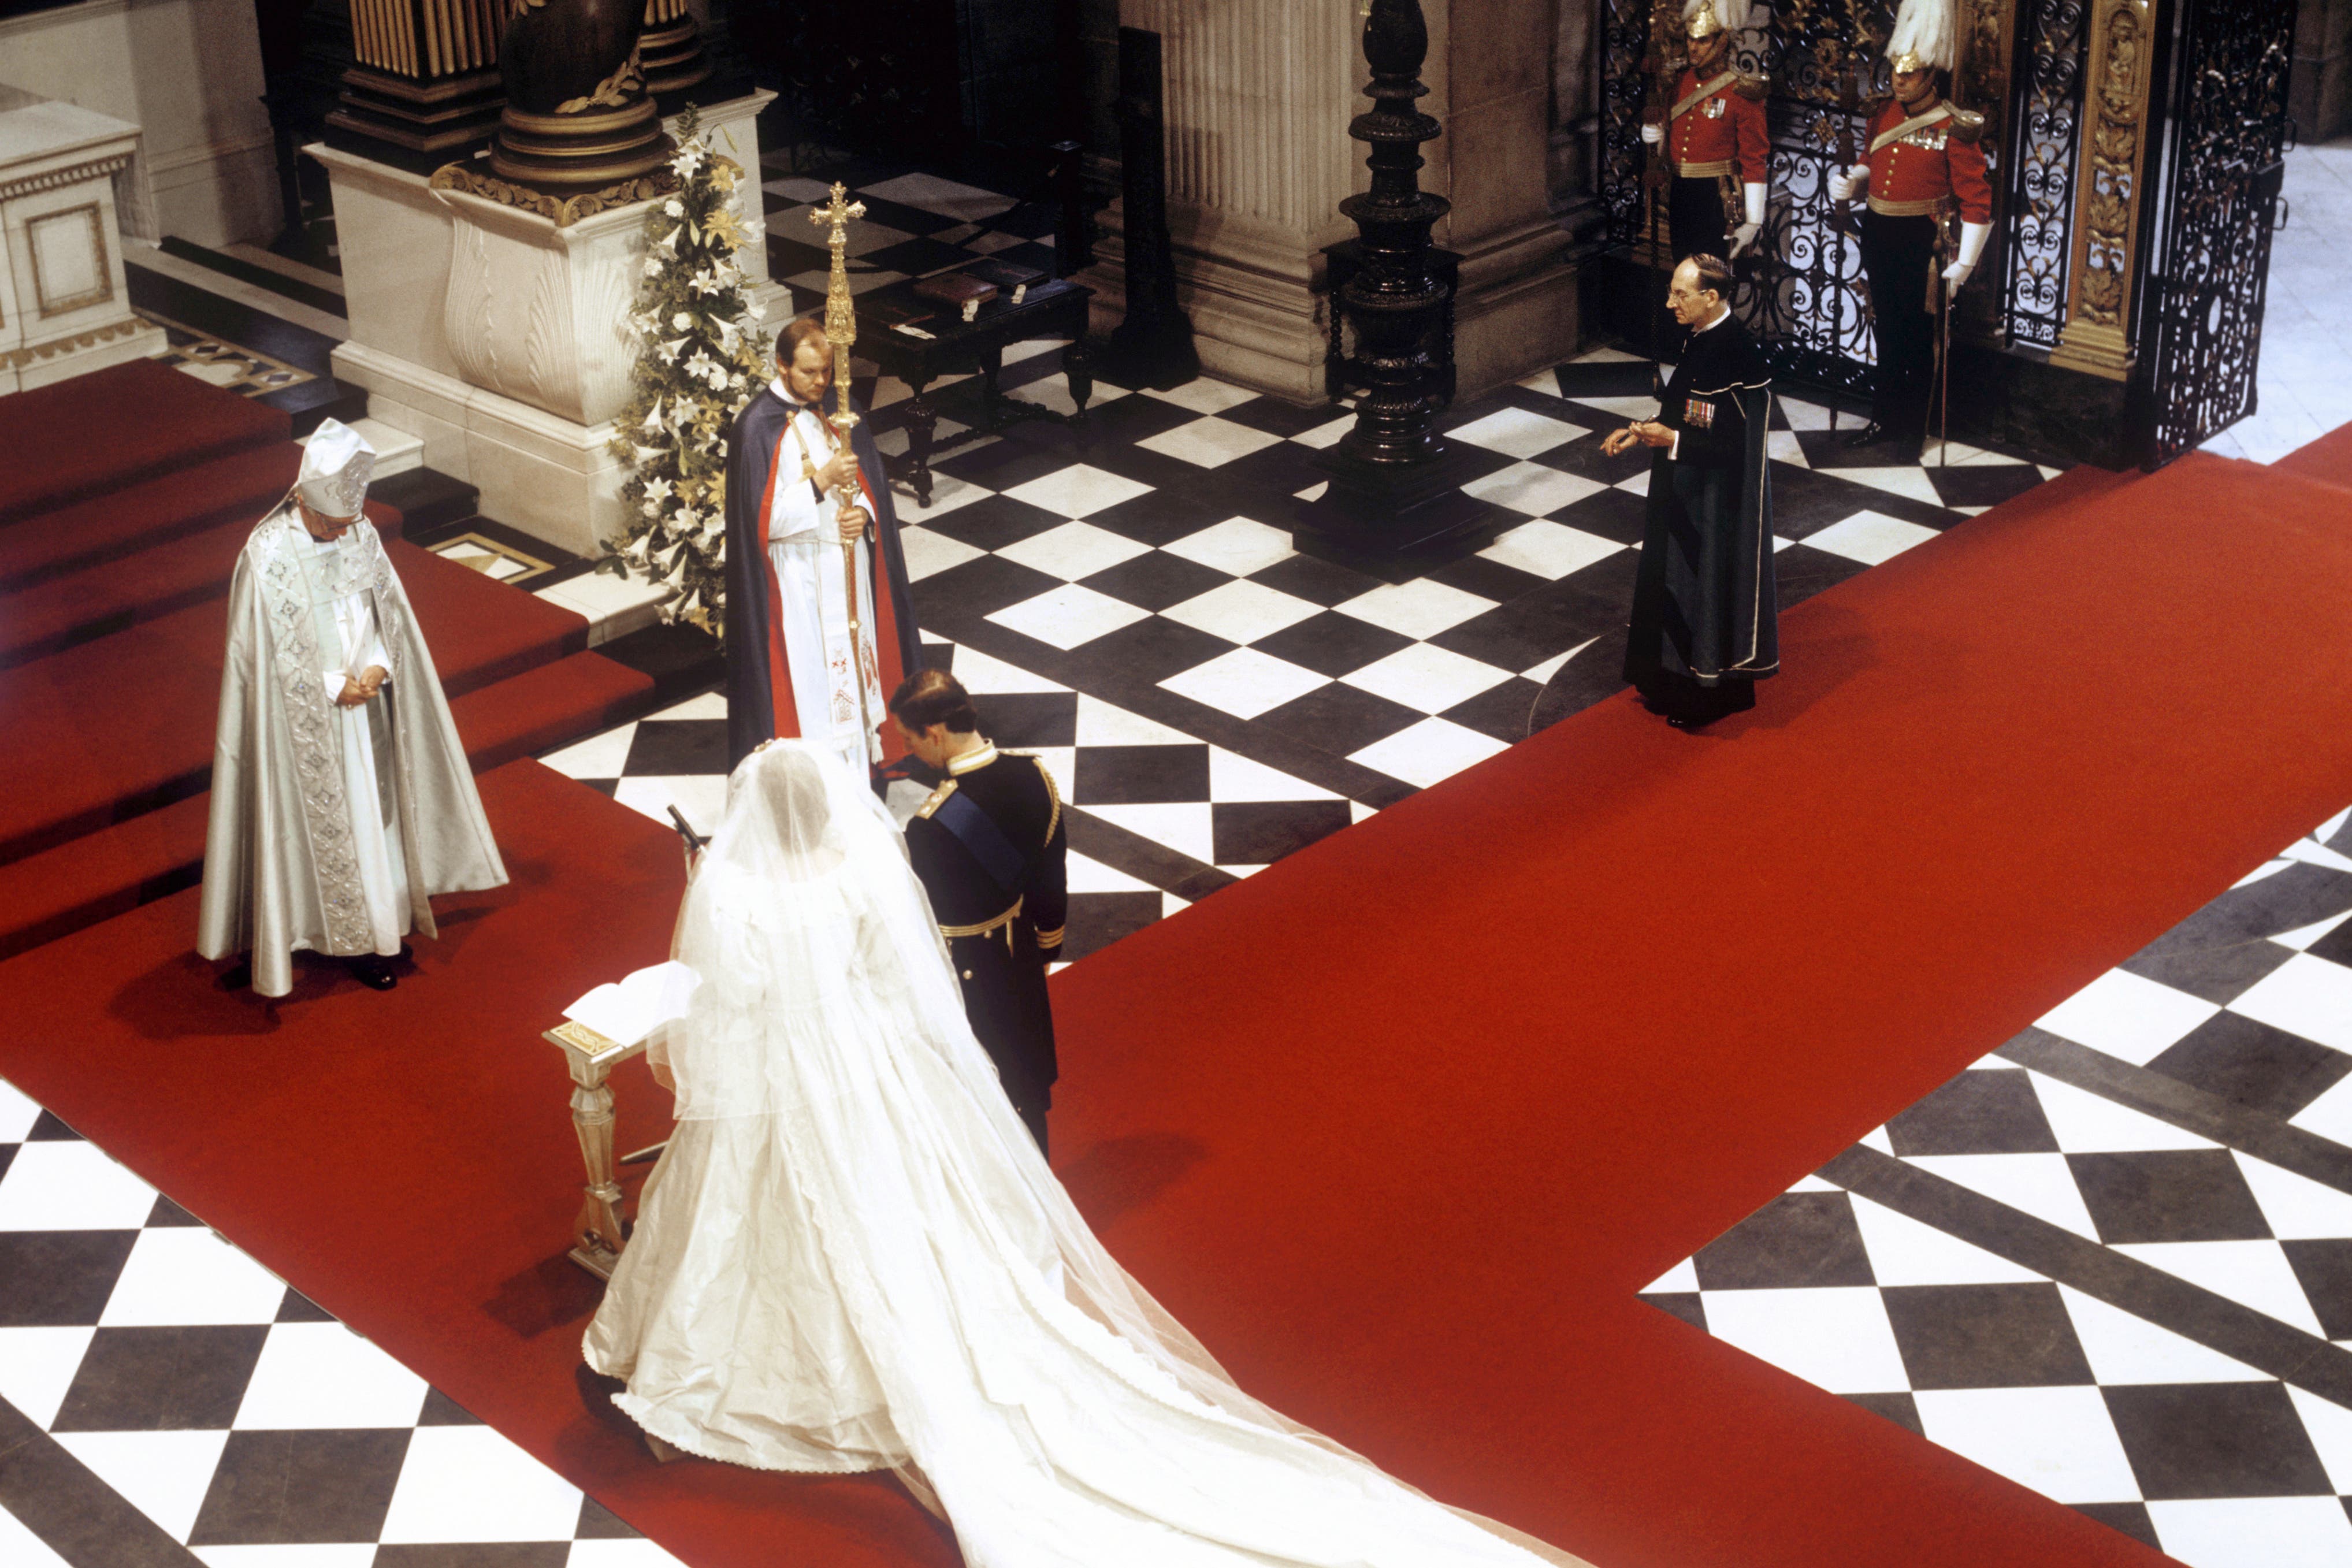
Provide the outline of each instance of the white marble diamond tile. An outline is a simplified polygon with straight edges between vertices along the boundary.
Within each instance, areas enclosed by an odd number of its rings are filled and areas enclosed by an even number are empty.
[[[2230,1003],[2229,1010],[2339,1051],[2352,1052],[2352,968],[2299,952]]]
[[[1162,546],[1167,553],[1244,578],[1294,555],[1289,533],[1238,515]]]
[[[1461,771],[1510,749],[1506,742],[1441,718],[1431,717],[1350,754],[1349,759],[1419,787],[1429,787]]]
[[[2190,1132],[2035,1071],[2029,1078],[2061,1151],[2067,1154],[2151,1151],[2209,1149],[2217,1145]]]
[[[1023,341],[1006,345],[1002,355],[1003,363],[1008,366],[1026,360],[1066,348],[1071,341],[1056,338],[1045,338]]]
[[[911,486],[893,478],[894,503],[901,522],[912,526],[923,525],[959,508],[995,493],[985,487],[934,470],[931,504],[923,507],[915,498]]]
[[[987,619],[1066,651],[1146,618],[1150,613],[1076,584],[1065,584],[1060,587],[988,615]]]
[[[1883,467],[1840,467],[1827,471],[1841,479],[1938,507],[1944,504],[1931,479],[1923,468],[1916,465]]]
[[[2341,871],[2352,871],[2352,858],[2340,854],[2312,839],[2303,839],[2287,848],[2285,855],[2287,858]]]
[[[2323,1330],[2279,1243],[2266,1240],[2110,1244],[2112,1248],[2318,1337],[2324,1337]]]
[[[1016,205],[1011,197],[926,174],[911,174],[859,187],[857,194],[959,218],[968,224],[996,216]],[[822,194],[809,199],[820,202],[826,198]]]
[[[2289,1119],[2290,1124],[2341,1144],[2352,1146],[2352,1077],[2347,1077]]]
[[[687,1568],[681,1561],[652,1541],[642,1537],[573,1541],[563,1568]]]
[[[114,1327],[270,1323],[285,1300],[285,1285],[254,1260],[200,1226],[144,1229],[137,1238],[100,1320],[100,1327]]]
[[[2037,1021],[2038,1028],[2141,1067],[2221,1010],[2217,1005],[2117,968],[2107,972]]]
[[[1605,347],[1588,349],[1573,358],[1570,363],[1642,363],[1642,356],[1620,350]]]
[[[1524,460],[1589,433],[1585,427],[1517,407],[1507,407],[1451,430],[1448,437]]]
[[[1806,537],[1802,543],[1873,566],[1937,537],[1935,531],[1867,509]]]
[[[190,1549],[194,1558],[207,1568],[374,1568],[377,1549],[373,1542],[197,1546]]]
[[[1626,548],[1623,544],[1553,521],[1538,520],[1517,526],[1497,537],[1494,543],[1476,553],[1486,559],[1555,581]]]
[[[53,1423],[96,1331],[91,1327],[25,1326],[0,1328],[0,1397],[44,1430]],[[0,1563],[9,1560],[0,1552]]]
[[[1066,373],[1058,371],[1025,384],[1012,391],[1020,400],[1046,407],[1066,417],[1076,414],[1078,405],[1069,389]],[[1097,379],[1091,385],[1087,408],[1090,415],[1110,401],[1127,395],[1132,389]]]
[[[427,1391],[425,1381],[368,1341],[337,1322],[274,1323],[246,1389],[234,1423],[235,1429],[344,1429],[415,1426]]]
[[[2239,1151],[2232,1151],[2233,1157],[2262,1210],[2273,1236],[2282,1240],[2352,1238],[2352,1195]]]
[[[184,1542],[192,1531],[229,1436],[226,1430],[173,1430],[165,1431],[79,1432],[52,1434],[56,1440],[87,1468],[177,1542]]]
[[[133,1229],[142,1226],[154,1205],[155,1190],[89,1143],[79,1141],[23,1142],[0,1181],[0,1231],[32,1230]]]
[[[2010,1153],[1907,1157],[1906,1163],[1965,1188],[2087,1239],[2097,1240],[2096,1230],[2063,1153]]]
[[[23,1140],[38,1120],[42,1108],[35,1101],[5,1079],[0,1079],[0,1142],[17,1142]]]
[[[1214,745],[1210,750],[1210,785],[1212,801],[1218,803],[1273,802],[1339,799],[1338,795]]]
[[[2095,1377],[2103,1385],[2155,1384],[2263,1380],[2265,1373],[2067,1285],[2057,1287]]]
[[[816,203],[828,199],[821,195],[806,205],[779,210],[764,216],[768,233],[814,246],[825,244],[830,226],[813,223],[810,216]],[[856,258],[871,251],[904,242],[913,236],[868,218],[849,218],[845,225],[847,255]],[[794,287],[810,288],[821,297],[826,289],[826,274],[820,270],[798,275],[789,280]],[[861,277],[854,269],[849,277],[854,289]],[[815,280],[813,286],[802,281],[812,277]]]
[[[68,1563],[5,1508],[0,1508],[0,1561],[15,1568],[73,1568]]]
[[[1646,499],[1651,470],[1643,469],[1616,483],[1613,488],[1630,494],[1641,496]]]
[[[926,528],[909,527],[901,529],[900,536],[909,582],[917,582],[979,558],[987,552],[951,537]]]
[[[958,646],[953,657],[953,672],[970,694],[1056,693],[1066,691],[1070,689],[965,646]]]
[[[1326,677],[1252,648],[1240,647],[1159,682],[1162,688],[1239,718],[1252,719],[1329,683]]]
[[[1664,1274],[1641,1289],[1640,1294],[1679,1293],[1696,1293],[1700,1289],[1693,1258],[1685,1258],[1672,1267]]]
[[[1136,446],[1203,468],[1217,468],[1281,441],[1282,437],[1210,416],[1138,441]]]
[[[1078,697],[1075,737],[1078,747],[1118,745],[1200,744],[1193,737],[1082,692]]]
[[[1540,685],[1548,682],[1565,664],[1596,642],[1598,638],[1591,638],[1563,653],[1551,657],[1527,669],[1520,672],[1521,676]]]
[[[2048,1387],[1915,1391],[1914,1397],[1926,1436],[1933,1442],[2060,1503],[2089,1503],[2137,1500],[2138,1484],[2096,1386]]]
[[[579,1515],[581,1492],[489,1426],[421,1426],[415,1431],[379,1538],[386,1544],[571,1541]]]
[[[1792,397],[1781,396],[1775,398],[1775,404],[1793,431],[1825,431],[1830,428],[1832,415],[1830,409],[1823,405]],[[1846,417],[1840,419],[1845,428],[1859,429],[1864,421]]]
[[[1813,1385],[1836,1394],[1898,1392],[1910,1386],[1879,1290],[1870,1287],[1708,1290],[1703,1295],[1706,1318],[1710,1334]]]
[[[1326,449],[1334,445],[1348,434],[1355,426],[1355,415],[1350,413],[1289,437],[1294,442],[1316,449]]]
[[[1769,459],[1800,467],[1810,468],[1810,462],[1794,430],[1783,431],[1768,431],[1767,445],[1767,455]]]
[[[1072,583],[1149,552],[1150,547],[1111,531],[1083,521],[1070,521],[998,549],[997,555]]]
[[[1643,395],[1630,396],[1578,396],[1571,400],[1580,406],[1594,409],[1629,422],[1645,421],[1657,418],[1661,411],[1660,399]]]
[[[1183,899],[1172,893],[1163,891],[1161,895],[1162,919],[1168,918],[1191,906],[1191,901]]]
[[[1137,892],[1155,890],[1147,883],[1074,851],[1066,855],[1067,891],[1073,894]]]
[[[1960,1239],[1856,1194],[1850,1201],[1871,1265],[1872,1277],[1879,1286],[1928,1286],[2040,1282],[2043,1277]]]
[[[707,836],[714,832],[724,816],[726,774],[712,773],[682,775],[646,775],[622,778],[615,785],[614,799],[667,827],[673,826],[667,809],[673,805],[698,832]]]
[[[1600,481],[1522,460],[1462,486],[1464,493],[1531,517],[1544,517],[1608,488]]]
[[[1321,613],[1318,605],[1257,583],[1238,578],[1160,612],[1166,618],[1238,644],[1253,643]]]
[[[1202,376],[1199,376],[1171,390],[1143,389],[1150,396],[1205,415],[1213,415],[1255,399],[1260,394]]]
[[[727,697],[722,689],[699,693],[650,715],[653,719],[688,721],[725,721],[729,716]]]
[[[2149,1501],[2146,1506],[2166,1553],[2189,1568],[2341,1568],[2352,1560],[2352,1524],[2336,1497],[2281,1497]]]
[[[1206,802],[1087,805],[1084,810],[1204,863],[1213,863],[1213,806]]]
[[[1026,482],[1003,492],[1013,499],[1066,519],[1079,520],[1150,491],[1150,486],[1080,462]]]
[[[2352,1495],[2352,1410],[2290,1384],[2286,1389],[2328,1476],[2330,1484],[2339,1495]]]
[[[1419,640],[1433,637],[1494,607],[1494,601],[1426,579],[1405,584],[1383,585],[1334,606],[1339,612]]]
[[[1440,713],[1511,678],[1509,672],[1422,641],[1409,646],[1341,678],[1348,684],[1428,714]]]

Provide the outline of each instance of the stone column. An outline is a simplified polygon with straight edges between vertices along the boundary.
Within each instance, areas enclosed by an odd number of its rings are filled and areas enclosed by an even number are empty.
[[[1365,185],[1346,126],[1364,108],[1360,7],[1342,0],[1120,0],[1119,22],[1160,33],[1165,59],[1169,216],[1182,306],[1191,317],[1206,374],[1304,403],[1322,399],[1330,318],[1321,249],[1352,234],[1337,204]],[[1444,125],[1444,136],[1428,146],[1423,184],[1454,204],[1435,241],[1465,256],[1456,321],[1457,386],[1465,396],[1568,357],[1578,335],[1573,281],[1549,203],[1554,54],[1559,7],[1580,0],[1423,0],[1432,42],[1423,78],[1433,90],[1423,107]],[[1119,213],[1104,213],[1104,242],[1085,281],[1097,289],[1096,328],[1107,331],[1124,311]]]

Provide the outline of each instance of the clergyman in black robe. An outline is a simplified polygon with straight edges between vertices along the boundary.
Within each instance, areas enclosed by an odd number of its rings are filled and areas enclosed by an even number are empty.
[[[844,453],[833,421],[832,356],[820,326],[806,319],[792,321],[777,342],[778,377],[746,405],[730,430],[725,500],[727,538],[725,656],[730,767],[771,737],[802,738],[835,747],[854,765],[879,761],[885,696],[919,666],[918,633],[895,507],[869,420],[858,418]],[[850,641],[840,545],[845,524],[856,537],[859,637]],[[836,483],[855,483],[856,505],[837,502]]]
[[[1721,258],[1696,255],[1676,267],[1668,304],[1691,335],[1662,399],[1661,416],[1611,434],[1602,449],[1612,457],[1640,444],[1653,448],[1644,534],[1630,617],[1624,676],[1650,708],[1679,728],[1695,728],[1755,705],[1754,682],[1778,670],[1777,604],[1767,442],[1771,395],[1770,374],[1752,339],[1728,311],[1729,270]]]
[[[979,716],[964,689],[948,672],[929,668],[908,679],[894,694],[889,706],[899,732],[919,759],[947,775],[904,826],[911,863],[928,895],[959,979],[971,1030],[995,1064],[1007,1095],[1044,1152],[1047,1148],[1046,1116],[1058,1070],[1045,969],[1062,947],[1066,918],[1066,838],[1058,791],[1042,761],[1029,754],[1001,752],[979,732]]]

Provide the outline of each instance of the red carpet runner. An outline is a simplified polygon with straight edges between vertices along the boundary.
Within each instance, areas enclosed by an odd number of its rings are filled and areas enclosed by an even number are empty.
[[[2097,475],[2047,487],[1812,600],[1784,621],[1786,668],[1752,714],[1692,737],[1613,700],[1122,942],[1056,981],[1067,1076],[1055,1126],[1066,1176],[1114,1248],[1253,1390],[1425,1486],[1613,1568],[1984,1568],[1984,1564],[2156,1564],[2149,1551],[1634,1301],[1635,1289],[2176,921],[2352,795],[2352,502],[2329,488],[2199,455],[2103,498]],[[193,894],[151,905],[1,965],[0,1070],[316,1299],[697,1566],[951,1564],[952,1543],[888,1486],[656,1464],[575,1387],[576,1341],[594,1289],[558,1254],[578,1198],[562,1072],[537,1033],[581,989],[663,952],[680,876],[671,837],[582,787],[520,763],[484,781],[517,885],[456,900],[417,979],[383,997],[314,978],[277,1008],[215,992],[192,957]],[[658,1136],[657,1096],[634,1073],[623,1086],[623,1146]]]

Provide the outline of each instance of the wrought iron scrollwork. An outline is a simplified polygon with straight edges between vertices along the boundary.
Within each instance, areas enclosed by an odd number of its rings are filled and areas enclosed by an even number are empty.
[[[2025,0],[2022,25],[2029,50],[2019,114],[2015,117],[2011,161],[2005,328],[2011,341],[2049,348],[2056,344],[2063,322],[2084,92],[2083,69],[2089,7],[2085,0]]]

